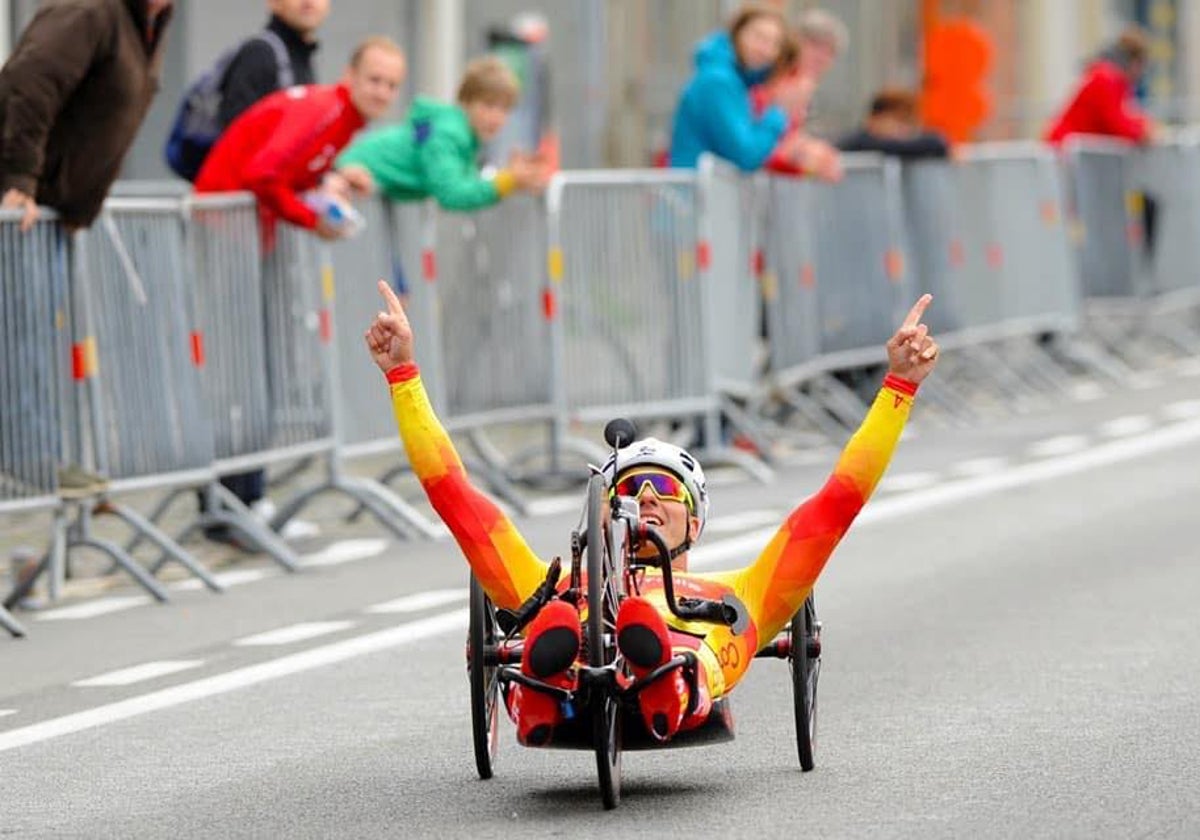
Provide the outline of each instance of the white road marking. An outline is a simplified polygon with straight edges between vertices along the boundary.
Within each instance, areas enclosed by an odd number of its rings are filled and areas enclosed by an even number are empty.
[[[1127,437],[1132,435],[1141,434],[1154,427],[1154,420],[1147,415],[1128,415],[1105,422],[1099,427],[1098,431],[1101,436],[1111,438]]]
[[[893,475],[885,475],[878,485],[877,490],[885,492],[906,492],[931,486],[937,483],[939,479],[939,474],[931,472],[913,472],[911,473],[901,473]]]
[[[1078,402],[1086,402],[1098,400],[1104,396],[1106,392],[1098,383],[1092,382],[1086,382],[1075,385],[1071,390],[1071,398]]]
[[[365,608],[364,612],[374,614],[393,614],[414,612],[466,600],[469,596],[469,589],[445,589],[420,592],[404,596],[390,601],[377,604]]]
[[[1148,390],[1163,385],[1163,380],[1160,374],[1155,373],[1143,372],[1135,374],[1128,379],[1128,387],[1133,390]]]
[[[123,596],[102,598],[75,605],[47,610],[38,614],[35,618],[39,621],[71,620],[84,619],[128,609],[151,603],[151,599],[147,596]]]
[[[465,631],[468,610],[461,609],[282,657],[221,674],[0,733],[0,752],[86,730],[197,700],[226,693],[249,686],[407,644],[453,631]]]
[[[950,468],[950,472],[957,475],[970,477],[987,475],[1006,468],[1008,464],[1008,459],[1001,457],[988,456],[971,459],[956,463]]]
[[[1200,400],[1186,400],[1169,404],[1162,409],[1163,414],[1168,418],[1174,420],[1184,420],[1194,418],[1200,416]]]
[[[344,630],[355,625],[350,621],[331,621],[327,622],[304,622],[249,636],[232,642],[236,646],[272,646],[289,644]]]
[[[564,494],[531,500],[528,504],[528,512],[530,517],[538,517],[551,516],[569,512],[578,512],[582,509],[584,501],[582,494],[574,494],[568,495]]]
[[[918,514],[935,508],[1127,461],[1195,443],[1200,440],[1200,419],[1154,430],[1144,435],[1105,443],[1085,451],[1037,462],[1020,465],[998,473],[944,483],[928,489],[870,502],[855,520],[855,528]],[[691,550],[688,567],[698,570],[734,560],[745,562],[752,560],[775,534],[777,528],[769,528]]]
[[[713,518],[707,522],[704,529],[706,534],[718,534],[734,532],[764,525],[773,522],[780,522],[783,515],[780,511],[757,509]]]
[[[274,569],[242,569],[218,573],[211,576],[222,586],[227,588],[253,582],[278,575]],[[195,577],[173,583],[168,587],[173,591],[192,591],[205,589],[204,583]]]
[[[1179,361],[1175,367],[1175,372],[1181,376],[1200,376],[1200,358],[1188,358]]]
[[[13,715],[17,713],[17,709],[0,709],[0,717],[3,717]]]
[[[205,663],[201,660],[188,660],[186,661],[153,661],[103,674],[71,683],[73,687],[103,687],[124,686],[199,667]]]
[[[336,542],[318,551],[300,558],[299,564],[306,568],[338,565],[376,556],[386,550],[389,544],[388,540],[377,538],[367,538],[365,539],[350,539]]]
[[[1044,440],[1031,445],[1028,450],[1028,454],[1034,457],[1041,457],[1062,456],[1078,452],[1086,448],[1088,444],[1088,438],[1082,435],[1063,435]]]

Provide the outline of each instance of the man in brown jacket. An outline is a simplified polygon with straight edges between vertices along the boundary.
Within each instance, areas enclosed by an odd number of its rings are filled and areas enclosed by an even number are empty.
[[[38,203],[55,209],[69,227],[87,227],[95,219],[157,90],[162,46],[173,0],[47,0],[22,34],[10,58],[0,70],[0,207],[23,209],[22,230],[28,230],[38,218]]]

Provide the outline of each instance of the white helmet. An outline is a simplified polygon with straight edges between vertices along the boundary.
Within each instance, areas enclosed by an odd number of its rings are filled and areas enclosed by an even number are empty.
[[[682,448],[656,438],[648,437],[636,441],[618,450],[615,459],[611,455],[604,466],[603,471],[611,486],[618,475],[625,472],[630,468],[643,465],[660,467],[680,477],[695,503],[693,514],[698,518],[697,539],[702,532],[709,512],[709,501],[704,473],[698,461]]]

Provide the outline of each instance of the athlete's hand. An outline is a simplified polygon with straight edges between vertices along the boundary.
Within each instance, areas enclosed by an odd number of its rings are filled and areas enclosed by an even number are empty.
[[[384,374],[395,367],[413,361],[413,334],[400,300],[386,281],[379,279],[377,286],[387,305],[386,311],[380,311],[365,334],[365,341],[374,361]]]
[[[889,363],[889,373],[901,377],[914,383],[920,383],[935,367],[939,354],[939,346],[929,335],[927,325],[919,322],[933,297],[925,293],[913,306],[900,327],[886,345]]]

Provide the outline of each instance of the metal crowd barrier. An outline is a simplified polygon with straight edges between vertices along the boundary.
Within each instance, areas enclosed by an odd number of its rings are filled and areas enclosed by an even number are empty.
[[[1188,353],[1200,352],[1200,336],[1186,318],[1200,308],[1200,277],[1194,269],[1197,248],[1196,231],[1200,225],[1200,176],[1196,172],[1200,157],[1197,138],[1142,148],[1103,138],[1081,137],[1069,140],[1063,149],[1071,206],[1078,232],[1078,255],[1090,325],[1115,354],[1129,359],[1135,352],[1130,338],[1156,338]]]
[[[402,452],[387,388],[382,387],[378,372],[363,348],[362,332],[383,305],[375,285],[378,279],[387,279],[403,297],[406,313],[417,337],[416,353],[424,384],[436,411],[449,428],[475,432],[470,416],[456,418],[447,404],[445,358],[462,341],[459,331],[450,332],[450,350],[444,348],[437,247],[438,225],[433,202],[395,203],[376,198],[360,203],[366,229],[357,239],[332,244],[330,251],[338,290],[334,334],[339,406],[337,430],[339,461],[349,461]],[[517,510],[527,510],[527,502],[495,463],[473,462],[463,454],[472,472]],[[410,470],[405,458],[382,464],[377,477],[384,486]],[[460,281],[465,289],[475,288],[477,298],[493,284],[479,277]],[[498,299],[512,299],[510,290]]]
[[[27,234],[19,231],[19,212],[0,209],[0,514],[51,508],[57,504],[59,458],[62,451],[61,430],[62,395],[59,388],[64,362],[57,350],[67,298],[69,260],[66,237],[52,216],[41,220]]]
[[[262,273],[265,319],[266,375],[270,409],[272,451],[256,453],[259,459],[282,460],[317,454],[325,460],[325,480],[302,489],[278,508],[269,525],[278,530],[321,493],[336,492],[349,496],[374,514],[378,521],[402,539],[418,535],[433,537],[438,531],[426,518],[377,481],[346,475],[337,448],[337,429],[345,425],[346,407],[342,402],[341,373],[336,355],[336,279],[330,249],[305,231],[281,223],[265,237]]]
[[[216,588],[214,580],[156,526],[172,496],[147,520],[107,499],[63,504],[57,470],[68,461],[108,473],[113,493],[150,488],[203,494],[206,507],[191,527],[218,522],[233,525],[288,569],[297,563],[289,548],[218,483],[215,476],[309,458],[324,459],[328,475],[302,488],[271,524],[278,527],[320,492],[345,492],[403,537],[437,530],[381,483],[347,476],[345,462],[400,451],[386,390],[362,347],[362,331],[380,306],[374,280],[403,266],[423,377],[448,428],[468,435],[483,462],[478,472],[520,506],[511,476],[562,473],[569,452],[595,461],[601,450],[571,437],[573,425],[623,415],[672,423],[672,434],[697,432],[707,460],[735,460],[724,440],[781,390],[793,394],[834,372],[883,362],[883,345],[916,293],[931,290],[938,299],[928,321],[956,358],[974,360],[963,381],[985,369],[1016,394],[1023,370],[993,371],[986,345],[1077,333],[1085,304],[1200,303],[1200,276],[1194,270],[1200,214],[1200,147],[1191,141],[1137,152],[1084,142],[1069,143],[1060,162],[1039,145],[976,148],[963,162],[907,165],[869,155],[847,155],[841,184],[741,174],[710,158],[697,170],[559,172],[545,200],[516,197],[479,214],[438,214],[431,204],[366,204],[367,232],[330,248],[282,224],[264,240],[250,196],[175,196],[136,184],[112,200],[94,229],[71,240],[49,219],[26,236],[16,232],[13,212],[0,217],[0,513],[53,508],[53,543],[40,569],[52,571],[52,598],[70,546],[99,545],[158,597],[162,587],[130,554],[143,538]],[[88,517],[107,511],[123,517],[141,536],[123,549],[94,541]],[[820,381],[821,407],[808,418],[849,420],[861,405]],[[517,426],[522,451],[503,456],[483,434],[497,425]],[[1186,330],[1173,338],[1177,347],[1195,346]],[[73,503],[80,517],[68,528],[65,512]],[[1037,373],[1048,392],[1057,374]]]

